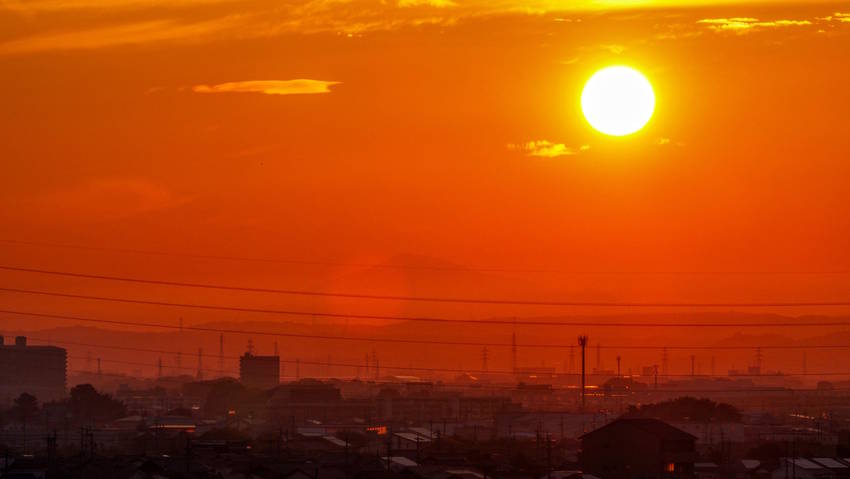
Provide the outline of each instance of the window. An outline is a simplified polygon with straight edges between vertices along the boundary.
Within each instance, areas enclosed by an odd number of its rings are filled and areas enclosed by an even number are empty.
[[[666,464],[665,471],[670,473],[675,472],[675,463],[671,463],[673,462]]]

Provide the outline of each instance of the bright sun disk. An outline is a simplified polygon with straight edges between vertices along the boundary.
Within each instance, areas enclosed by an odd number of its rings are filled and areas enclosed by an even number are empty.
[[[613,136],[623,136],[635,133],[643,128],[652,117],[655,107],[655,96],[652,86],[645,76],[633,68],[622,66],[612,66],[596,72],[587,82],[582,93],[581,100],[582,111],[589,124],[595,129],[605,134]]]

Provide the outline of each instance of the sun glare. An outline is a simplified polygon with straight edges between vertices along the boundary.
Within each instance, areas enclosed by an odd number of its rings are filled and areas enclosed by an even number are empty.
[[[596,72],[587,82],[581,95],[581,103],[583,114],[591,126],[602,133],[613,136],[623,136],[635,133],[643,128],[652,117],[655,107],[655,96],[652,86],[645,76],[633,68],[622,66],[612,66]]]

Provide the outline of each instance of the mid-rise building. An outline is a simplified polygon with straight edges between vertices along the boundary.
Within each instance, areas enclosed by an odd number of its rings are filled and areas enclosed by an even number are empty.
[[[279,356],[257,356],[249,352],[240,357],[240,382],[247,387],[262,389],[270,389],[278,386],[280,379],[280,360]]]
[[[41,402],[61,399],[66,393],[67,353],[65,349],[53,346],[28,346],[26,336],[16,336],[14,344],[6,344],[4,338],[0,335],[0,404],[7,406],[22,393],[27,393],[33,395]]]

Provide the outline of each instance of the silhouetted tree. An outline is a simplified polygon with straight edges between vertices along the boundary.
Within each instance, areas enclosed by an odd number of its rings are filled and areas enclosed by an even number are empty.
[[[14,404],[10,410],[10,416],[21,423],[23,428],[24,442],[26,445],[27,424],[38,414],[39,408],[37,398],[29,393],[22,393],[18,398],[14,400]]]
[[[700,399],[692,397],[682,397],[676,399],[639,406],[630,406],[628,412],[623,416],[628,417],[637,417],[656,418],[668,421],[711,422],[741,422],[741,414],[734,406],[723,403],[717,403],[708,399]]]
[[[71,389],[70,396],[66,401],[68,402],[68,408],[75,418],[80,421],[89,422],[93,421],[98,422],[103,422],[117,419],[126,415],[126,406],[120,401],[113,399],[111,395],[98,393],[91,384],[80,384]]]
[[[24,424],[24,425],[37,414],[39,410],[38,401],[36,397],[27,393],[22,393],[14,402],[13,406],[10,411],[10,416]]]

